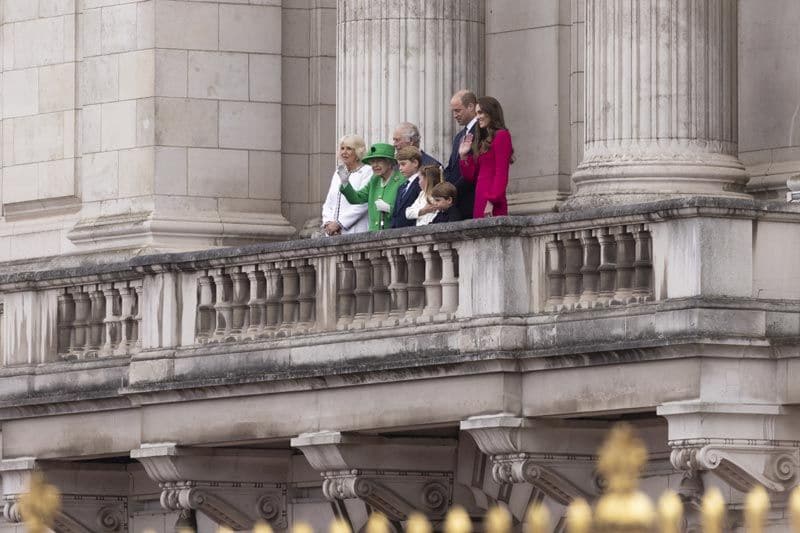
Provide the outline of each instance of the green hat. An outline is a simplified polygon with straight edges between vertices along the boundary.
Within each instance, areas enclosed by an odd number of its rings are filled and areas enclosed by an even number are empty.
[[[360,159],[363,162],[367,162],[373,159],[377,159],[381,158],[388,159],[396,163],[394,146],[386,143],[375,143],[370,148],[366,155]]]

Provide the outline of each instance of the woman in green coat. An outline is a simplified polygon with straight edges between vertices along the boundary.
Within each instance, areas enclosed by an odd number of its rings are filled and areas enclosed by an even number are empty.
[[[347,172],[340,173],[339,177],[342,183],[340,190],[347,200],[352,204],[368,203],[369,232],[379,231],[390,227],[391,215],[399,188],[405,183],[406,179],[399,171],[395,170],[396,162],[393,145],[384,143],[375,143],[361,161],[371,165],[374,175],[361,189],[355,190],[349,182]]]

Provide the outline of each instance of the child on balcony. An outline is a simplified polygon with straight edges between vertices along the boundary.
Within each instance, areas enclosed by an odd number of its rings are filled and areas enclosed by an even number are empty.
[[[431,192],[433,200],[433,205],[437,210],[437,214],[431,223],[442,223],[459,221],[464,218],[455,203],[457,198],[457,189],[452,183],[444,181],[434,186]]]
[[[406,218],[411,219],[416,219],[416,225],[418,226],[430,224],[436,216],[437,210],[433,204],[432,191],[434,187],[443,181],[443,175],[441,167],[436,165],[427,165],[420,170],[419,177],[420,192],[416,200],[411,206],[406,209]]]

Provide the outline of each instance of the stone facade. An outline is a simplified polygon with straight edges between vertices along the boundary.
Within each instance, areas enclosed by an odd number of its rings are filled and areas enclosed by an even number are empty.
[[[791,0],[763,4],[726,0],[611,2],[604,0],[375,0],[3,0],[2,5],[2,219],[0,223],[0,470],[4,531],[19,530],[19,498],[33,473],[41,472],[65,494],[55,531],[173,531],[177,520],[209,533],[221,525],[240,531],[263,519],[281,532],[300,519],[323,531],[333,517],[343,517],[357,530],[376,509],[398,526],[417,508],[438,524],[449,505],[461,504],[476,521],[499,501],[521,522],[529,502],[545,501],[562,531],[564,509],[575,497],[595,498],[604,487],[594,465],[598,445],[614,419],[632,422],[651,450],[642,485],[650,495],[676,489],[687,504],[689,528],[697,523],[697,500],[706,486],[721,487],[732,512],[731,530],[741,530],[741,501],[750,487],[763,485],[772,496],[771,529],[786,529],[785,502],[800,469],[799,291],[800,211],[790,200],[799,195],[797,27],[800,8]],[[454,125],[448,116],[449,93],[465,85],[501,99],[517,153],[509,187],[512,217],[321,239],[289,239],[316,217],[330,178],[338,134],[355,131],[371,142],[388,139],[396,122],[407,118],[421,125],[424,148],[444,161]]]

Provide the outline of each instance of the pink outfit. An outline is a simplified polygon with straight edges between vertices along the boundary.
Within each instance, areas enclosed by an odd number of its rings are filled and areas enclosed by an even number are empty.
[[[508,182],[510,161],[513,150],[509,130],[498,130],[487,152],[479,155],[477,159],[471,154],[466,158],[459,161],[461,173],[464,179],[475,184],[475,203],[473,209],[473,218],[483,218],[487,202],[493,202],[492,216],[499,216],[508,215],[506,192]]]

